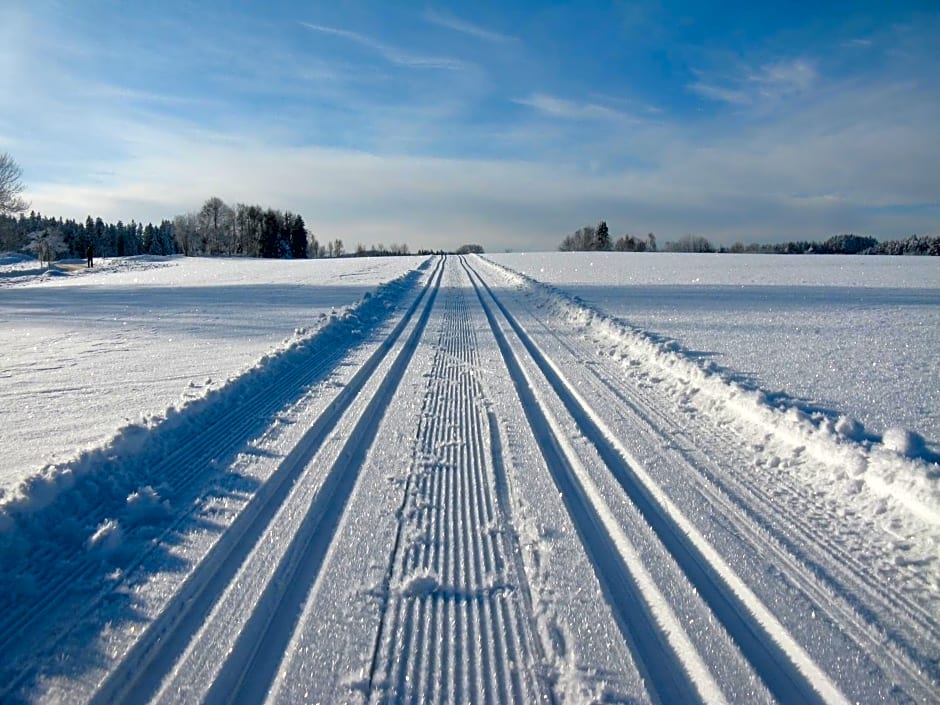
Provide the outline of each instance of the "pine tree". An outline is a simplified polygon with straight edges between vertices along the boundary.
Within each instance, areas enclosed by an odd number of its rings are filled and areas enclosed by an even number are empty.
[[[608,251],[611,249],[611,245],[609,231],[606,221],[601,220],[597,227],[595,235],[595,249],[602,251]]]
[[[264,258],[276,258],[278,255],[278,246],[280,231],[280,219],[277,212],[271,209],[264,211],[260,230],[259,255]]]
[[[290,251],[293,258],[298,259],[307,257],[308,240],[306,227],[302,217],[298,213],[290,220]]]

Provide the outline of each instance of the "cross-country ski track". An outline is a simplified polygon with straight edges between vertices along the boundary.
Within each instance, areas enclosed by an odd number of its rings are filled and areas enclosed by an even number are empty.
[[[129,426],[106,447],[87,453],[0,515],[0,702],[117,703],[940,703],[940,600],[936,551],[939,528],[924,464],[823,432],[560,292],[478,256],[436,258],[376,291],[355,309],[197,401],[150,425]],[[922,479],[892,483],[902,471]]]

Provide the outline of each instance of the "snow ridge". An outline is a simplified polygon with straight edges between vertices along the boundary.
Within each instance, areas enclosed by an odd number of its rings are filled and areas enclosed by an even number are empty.
[[[733,413],[741,424],[753,426],[755,436],[773,435],[777,442],[793,447],[803,447],[806,453],[831,469],[831,476],[815,478],[822,487],[837,485],[847,494],[857,494],[860,482],[871,493],[873,502],[881,499],[895,502],[920,521],[940,531],[940,470],[937,465],[917,457],[907,457],[904,452],[916,453],[922,447],[904,434],[892,434],[884,443],[871,444],[857,439],[857,424],[844,417],[834,420],[821,415],[811,416],[796,408],[779,408],[770,402],[765,392],[747,389],[716,371],[709,362],[701,363],[684,356],[671,345],[657,341],[650,335],[589,305],[559,288],[541,282],[485,258],[479,258],[518,286],[523,286],[555,315],[607,341],[605,354],[618,356],[624,365],[641,364],[655,368],[664,385],[670,380],[675,388],[693,389],[695,398],[692,402],[713,415]],[[895,439],[896,435],[904,435],[905,443]]]
[[[97,585],[105,572],[118,576],[144,558],[147,546],[186,514],[193,493],[264,429],[282,408],[298,398],[308,386],[322,380],[346,353],[386,322],[421,279],[430,259],[417,269],[381,286],[355,306],[326,318],[315,332],[299,331],[280,348],[265,355],[244,374],[160,415],[128,425],[103,447],[84,452],[72,461],[48,469],[27,481],[0,505],[0,653],[6,654],[1,672],[11,665],[14,642],[28,653],[21,641],[29,626],[47,617],[61,599],[87,585]]]
[[[531,425],[537,430],[543,453],[571,515],[583,537],[583,541],[611,603],[623,624],[626,639],[637,644],[636,656],[644,665],[651,685],[664,701],[726,703],[722,691],[690,642],[687,633],[643,565],[638,553],[615,519],[602,495],[578,460],[577,455],[510,346],[468,268],[468,273],[511,374]],[[482,280],[481,284],[499,308],[499,303]]]
[[[936,677],[936,587],[939,583],[935,466],[848,438],[822,420],[770,405],[762,393],[748,391],[621,321],[613,319],[558,290],[497,266],[499,293],[515,316],[525,312],[527,324],[571,365],[573,394],[613,394],[618,404],[643,423],[620,430],[620,440],[655,457],[665,447],[671,474],[670,491],[683,507],[694,496],[708,496],[713,507],[705,512],[744,512],[756,525],[736,521],[738,535],[753,535],[755,543],[775,554],[777,564],[794,566],[793,576],[828,618],[847,626],[857,644],[865,644],[880,668],[929,692]],[[617,454],[635,467],[643,468],[621,444]],[[886,482],[876,463],[888,463],[894,483]],[[872,470],[865,483],[854,470]],[[655,460],[656,475],[662,474],[661,460]]]

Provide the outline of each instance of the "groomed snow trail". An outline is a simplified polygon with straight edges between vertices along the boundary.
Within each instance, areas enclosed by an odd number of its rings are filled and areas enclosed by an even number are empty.
[[[386,588],[387,598],[368,684],[376,702],[436,702],[531,703],[547,701],[529,616],[526,577],[515,558],[506,508],[499,503],[497,484],[505,485],[504,469],[487,447],[487,417],[475,334],[469,314],[470,301],[455,269],[450,269],[438,342],[418,425],[415,462],[407,478]]]
[[[2,536],[6,553],[26,566],[29,546],[45,552],[54,564],[20,571],[23,612],[6,606],[0,624],[2,702],[179,703],[764,703],[937,702],[938,627],[933,559],[891,564],[891,529],[935,538],[937,530],[889,502],[877,517],[799,476],[801,466],[838,473],[840,458],[825,460],[809,440],[764,474],[767,447],[779,456],[787,449],[743,413],[721,406],[706,414],[690,401],[707,393],[652,351],[614,356],[598,352],[624,341],[576,321],[582,313],[564,297],[477,257],[447,257],[379,292],[353,319],[262,365],[256,376],[208,398],[183,424],[156,426],[109,458],[120,480],[109,494],[82,493],[83,484],[105,482],[107,464],[78,477],[72,497],[95,496],[93,508],[57,499],[57,519],[95,536],[62,546],[41,538],[53,515],[25,516]],[[109,517],[117,517],[124,541],[106,552]]]

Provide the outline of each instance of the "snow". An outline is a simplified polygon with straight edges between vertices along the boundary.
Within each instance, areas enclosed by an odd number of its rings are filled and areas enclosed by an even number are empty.
[[[879,437],[891,428],[899,428],[922,436],[933,454],[940,452],[940,372],[935,351],[940,349],[940,259],[923,257],[841,256],[697,255],[666,253],[520,253],[491,255],[491,259],[554,286],[663,341],[674,341],[687,356],[722,367],[733,379],[764,391],[771,399],[809,411],[819,410],[863,425],[852,433]]]
[[[251,367],[265,355],[292,341],[309,337],[334,315],[353,305],[380,285],[415,267],[423,258],[374,258],[297,261],[141,257],[96,261],[95,268],[63,270],[54,280],[36,271],[36,261],[6,256],[0,265],[0,483],[0,497],[47,465],[65,463],[80,451],[102,446],[124,426],[190,403]]]
[[[670,702],[929,702],[940,673],[940,489],[929,413],[936,385],[935,334],[913,335],[915,323],[937,317],[936,265],[913,259],[730,257],[542,254],[481,257],[280,262],[131,258],[46,276],[24,261],[0,263],[2,439],[6,494],[0,504],[0,699],[30,702]],[[895,384],[912,402],[899,411],[884,380],[876,380],[877,401],[864,401],[873,360],[895,371]],[[833,347],[866,375],[836,369],[829,388],[817,377]],[[881,336],[902,340],[913,360],[882,356]]]

